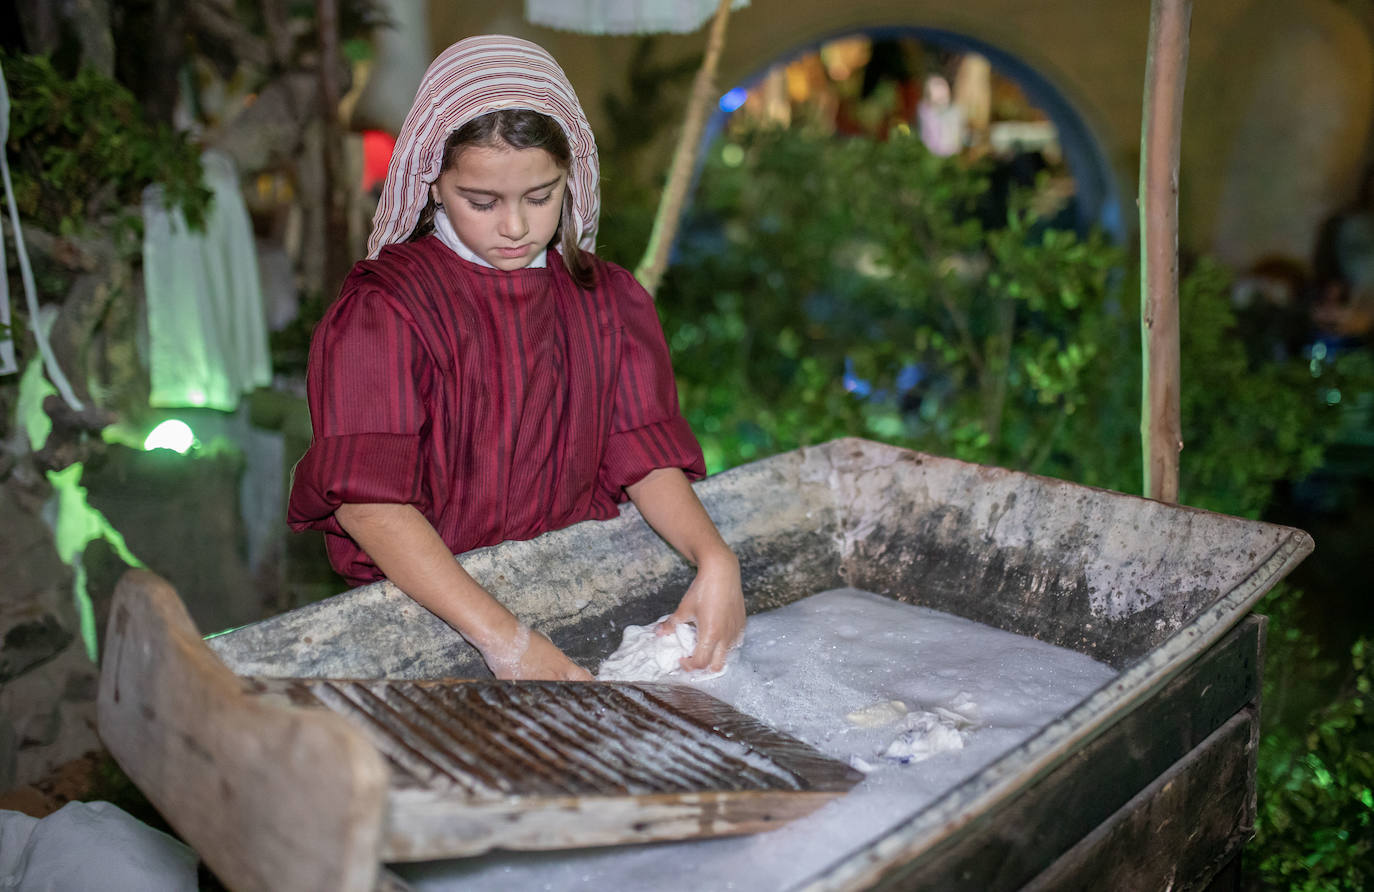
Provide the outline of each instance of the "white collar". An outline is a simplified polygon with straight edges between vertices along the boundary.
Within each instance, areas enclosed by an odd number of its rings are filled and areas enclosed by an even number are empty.
[[[463,243],[454,229],[444,210],[441,206],[436,211],[434,217],[435,233],[439,239],[443,243],[464,259],[481,266],[494,269],[492,265]],[[523,268],[544,268],[547,264],[547,249],[543,249],[533,260]]]

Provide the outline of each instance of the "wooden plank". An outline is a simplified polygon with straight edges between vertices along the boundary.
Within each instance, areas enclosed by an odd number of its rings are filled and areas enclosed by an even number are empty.
[[[1027,885],[1024,892],[1094,892],[1105,889],[1158,889],[1189,890],[1206,888],[1219,873],[1238,854],[1253,833],[1254,752],[1258,723],[1256,709],[1248,708],[1240,712],[1197,747]]]
[[[1142,408],[1141,430],[1144,472],[1143,493],[1150,498],[1170,503],[1178,501],[1179,453],[1183,447],[1180,416],[1181,396],[1178,290],[1178,189],[1182,118],[1192,0],[1152,0],[1143,104],[1138,208],[1141,258]]]
[[[493,849],[551,849],[731,835],[770,829],[811,812],[854,787],[861,773],[693,688],[678,685],[548,682],[273,679],[246,679],[243,685],[256,696],[332,710],[353,722],[387,758],[393,780],[381,853],[386,860],[416,860],[477,854]]]
[[[136,570],[126,573],[117,586],[108,627],[98,702],[99,733],[114,758],[176,831],[197,852],[225,885],[240,892],[295,892],[370,892],[377,879],[387,773],[383,760],[363,737],[338,716],[245,696],[241,683],[205,646],[174,590],[154,574]]]
[[[1019,889],[1105,820],[1137,793],[1258,697],[1263,619],[1251,615],[1147,701],[1013,797],[984,812],[937,847],[894,857],[877,877],[864,881],[865,888],[902,889],[927,888],[950,892],[984,892]]]

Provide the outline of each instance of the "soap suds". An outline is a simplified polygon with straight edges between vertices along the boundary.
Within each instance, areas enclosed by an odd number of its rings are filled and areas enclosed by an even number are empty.
[[[749,632],[729,673],[716,679],[692,682],[701,689],[865,772],[865,779],[849,793],[810,815],[767,833],[709,840],[542,853],[494,853],[470,859],[392,866],[419,892],[458,892],[462,890],[679,890],[732,889],[764,892],[789,889],[918,812],[1059,717],[1117,674],[1114,670],[1082,654],[946,614],[849,588],[822,593],[749,618]],[[910,734],[912,757],[905,762],[882,754]],[[936,737],[949,744],[956,733],[962,746],[913,758]],[[895,701],[906,711],[883,724],[879,719],[896,713]]]
[[[493,673],[499,677],[514,677],[528,648],[531,633],[529,628],[522,623],[517,628],[516,634],[508,641],[500,642],[481,652],[486,663]]]

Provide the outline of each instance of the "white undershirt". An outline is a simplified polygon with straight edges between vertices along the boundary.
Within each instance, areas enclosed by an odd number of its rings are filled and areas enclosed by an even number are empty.
[[[436,211],[434,218],[435,232],[439,240],[464,259],[476,264],[489,268],[495,267],[463,243],[454,229],[444,210],[440,207]],[[543,249],[523,268],[542,268],[546,266],[546,259],[547,249]]]

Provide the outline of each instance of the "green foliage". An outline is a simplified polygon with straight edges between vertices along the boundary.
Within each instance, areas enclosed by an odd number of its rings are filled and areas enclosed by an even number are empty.
[[[695,208],[659,297],[686,413],[703,444],[712,470],[839,435],[859,435],[959,458],[1047,474],[1124,491],[1139,491],[1141,477],[1138,295],[1123,252],[1096,233],[1084,237],[1045,226],[1032,211],[1034,193],[1016,195],[1004,213],[989,205],[988,169],[934,156],[914,137],[895,130],[886,141],[835,138],[801,129],[740,132],[712,149],[704,167]],[[1215,264],[1201,263],[1183,282],[1181,301],[1184,392],[1182,502],[1232,513],[1257,516],[1279,480],[1298,479],[1316,466],[1340,419],[1327,394],[1374,390],[1374,370],[1363,356],[1323,363],[1255,361],[1235,333],[1228,274]]]
[[[21,214],[29,222],[53,233],[72,234],[112,213],[120,224],[138,232],[139,218],[129,210],[138,208],[143,188],[153,182],[162,183],[168,207],[181,207],[190,225],[199,228],[212,198],[202,184],[198,149],[184,135],[148,122],[136,98],[121,83],[86,68],[70,79],[61,75],[47,58],[40,56],[1,54],[12,102],[8,148],[11,153],[15,196]]]
[[[1271,617],[1264,699],[1266,715],[1258,758],[1259,812],[1257,816],[1254,869],[1264,880],[1266,888],[1294,892],[1367,889],[1374,885],[1374,659],[1374,638],[1357,639],[1346,663],[1324,658],[1311,635],[1304,634],[1294,615],[1300,594],[1280,587],[1257,608]]]
[[[1119,252],[1096,235],[1086,240],[1040,226],[1023,201],[1013,206],[1000,227],[986,231],[976,216],[988,186],[985,173],[930,154],[914,136],[895,133],[885,142],[857,139],[839,141],[802,131],[768,129],[748,133],[713,150],[703,173],[697,211],[660,297],[686,408],[716,468],[840,435],[858,434],[978,461],[1021,466],[1042,462],[1061,433],[1062,419],[1081,408],[1078,379],[1098,358],[1081,320],[1104,306]]]

